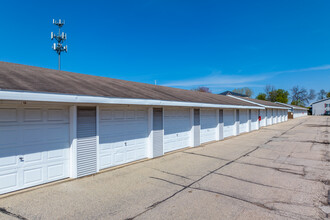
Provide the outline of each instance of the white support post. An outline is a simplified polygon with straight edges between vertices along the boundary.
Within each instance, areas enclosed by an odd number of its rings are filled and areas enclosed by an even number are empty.
[[[216,132],[216,140],[219,141],[220,139],[220,130],[219,115],[219,109],[216,109],[216,119],[217,123]]]
[[[147,157],[149,158],[153,158],[153,107],[149,107],[148,110],[148,144]]]
[[[224,138],[224,110],[222,109],[223,110],[219,110],[219,140],[223,140]],[[220,116],[220,114],[221,115],[221,119]],[[221,114],[220,113],[221,111]]]
[[[99,114],[100,114],[100,110],[99,106],[96,106],[96,155],[97,159],[96,157],[97,165],[97,172],[99,172],[100,168],[99,153],[100,153],[99,136],[99,124],[100,120],[98,119],[100,119]]]
[[[239,123],[240,123],[238,119],[239,119],[239,110],[238,109],[234,109],[235,121],[235,136],[239,135]],[[238,111],[238,115],[237,113]]]
[[[245,112],[247,112],[248,124],[248,131],[249,133],[252,129],[251,128],[252,125],[251,124],[252,110],[249,109]],[[251,115],[250,113],[251,111]]]
[[[269,121],[271,121],[270,125],[274,124],[273,121],[273,115],[274,111],[275,110],[271,109],[271,120]]]
[[[190,108],[190,130],[189,135],[190,133],[190,138],[189,142],[190,142],[189,146],[194,147],[194,109],[192,108]]]
[[[70,177],[73,178],[77,178],[77,106],[71,106],[70,109]]]

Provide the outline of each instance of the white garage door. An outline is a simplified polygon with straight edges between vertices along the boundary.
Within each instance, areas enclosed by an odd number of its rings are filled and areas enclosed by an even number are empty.
[[[251,110],[251,130],[257,130],[258,128],[258,110]]]
[[[273,124],[276,124],[277,122],[278,117],[277,116],[277,109],[273,109]]]
[[[175,150],[183,148],[190,146],[190,132],[191,128],[190,121],[190,110],[187,108],[179,108],[173,109],[169,108],[164,110],[164,153]]]
[[[41,184],[65,178],[69,176],[69,115],[68,108],[64,107],[56,107],[52,108],[40,107],[12,107],[0,107],[0,194]]]
[[[148,122],[147,108],[120,107],[106,108],[105,107],[100,109],[99,139],[99,153],[100,169],[101,169],[130,162],[141,159],[146,158],[147,152]]]
[[[272,125],[272,109],[267,109],[267,126]]]
[[[261,116],[260,127],[266,126],[267,120],[266,110],[260,110],[260,115],[258,115],[258,117]]]
[[[248,131],[248,119],[247,110],[245,110],[241,109],[240,111],[239,109],[239,116],[240,122],[239,129],[240,133],[243,133]]]
[[[229,137],[235,135],[235,123],[234,110],[224,110],[224,118],[223,116],[224,123],[224,137]]]
[[[201,112],[201,132],[200,130],[201,136],[201,143],[204,143],[216,140],[216,128],[218,124],[217,118],[216,115],[216,110],[208,110],[202,109]]]

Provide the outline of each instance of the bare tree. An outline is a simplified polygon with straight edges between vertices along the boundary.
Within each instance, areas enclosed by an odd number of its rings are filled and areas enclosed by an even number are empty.
[[[309,100],[314,100],[316,96],[315,90],[314,89],[310,89],[308,97]]]
[[[211,88],[205,87],[199,87],[191,90],[196,91],[208,93],[212,93],[213,92],[209,89]]]
[[[323,89],[322,88],[318,94],[318,100],[321,100],[326,98],[327,94],[325,90]]]
[[[303,88],[299,88],[299,86],[294,86],[291,90],[291,97],[292,101],[291,104],[304,106],[309,103],[309,102],[315,98],[315,91],[311,89],[309,93],[308,93],[306,89],[302,87]]]
[[[238,88],[233,90],[232,92],[238,93],[244,95],[249,96],[247,97],[251,97],[253,94],[253,93],[252,89],[251,89],[247,87],[242,87],[244,88]]]

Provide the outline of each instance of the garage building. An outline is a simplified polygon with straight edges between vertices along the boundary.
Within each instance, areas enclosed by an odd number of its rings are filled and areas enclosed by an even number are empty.
[[[143,159],[161,156],[169,152],[188,147],[198,146],[204,143],[220,140],[224,138],[259,129],[261,125],[257,118],[266,108],[259,104],[226,96],[179,89],[121,80],[41,68],[4,62],[0,63],[0,194],[6,193],[66,178],[76,178],[94,174],[104,169]]]
[[[258,110],[260,118],[259,122],[259,127],[267,126],[270,125],[282,122],[287,121],[287,113],[289,109],[289,107],[281,105],[280,104],[268,101],[249,98],[247,97],[243,97],[228,95],[230,97],[236,98],[236,99],[244,101],[258,105],[264,108],[265,109],[259,110]]]
[[[312,108],[312,114],[315,115],[330,115],[330,98],[325,98],[327,99],[320,100],[315,102],[311,104]]]
[[[308,114],[308,109],[303,107],[292,105],[289,104],[276,102],[278,104],[282,106],[287,107],[289,108],[288,113],[288,118],[293,119],[293,118],[297,118],[305,116],[309,115]]]

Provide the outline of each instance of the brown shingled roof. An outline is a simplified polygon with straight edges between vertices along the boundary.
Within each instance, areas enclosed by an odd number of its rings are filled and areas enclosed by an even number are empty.
[[[135,82],[96,76],[55,70],[18,64],[4,62],[0,62],[0,90],[9,90],[22,91],[41,92],[65,94],[82,95],[107,97],[126,98],[147,99],[204,103],[215,104],[250,106],[258,106],[251,103],[249,103],[227,96],[180,89]]]

